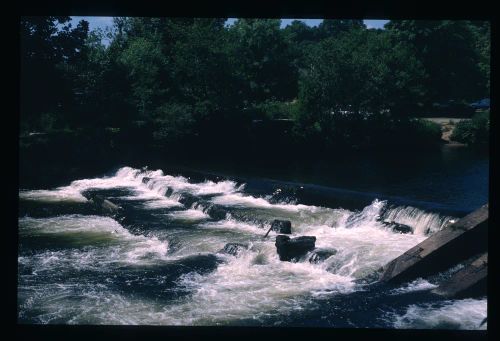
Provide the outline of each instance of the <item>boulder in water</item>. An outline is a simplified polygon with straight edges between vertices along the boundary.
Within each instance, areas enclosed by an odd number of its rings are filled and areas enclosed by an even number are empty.
[[[226,211],[223,209],[217,206],[211,206],[206,210],[205,214],[206,213],[213,219],[217,220],[221,220],[226,218]]]
[[[239,243],[228,243],[224,246],[225,247],[218,252],[234,256],[238,256],[243,250],[248,249],[248,245]]]
[[[324,261],[337,253],[337,249],[316,249],[318,250],[314,250],[309,259],[310,264],[311,263],[315,263],[316,264]]]
[[[282,234],[291,234],[291,222],[288,220],[274,220],[271,225],[271,229]]]
[[[145,184],[146,184],[152,179],[149,177],[143,177],[142,179],[142,183]]]
[[[275,243],[279,257],[280,261],[289,261],[296,260],[308,252],[313,250],[315,247],[316,236],[303,236],[295,238],[291,238],[287,236],[283,235],[277,235]]]

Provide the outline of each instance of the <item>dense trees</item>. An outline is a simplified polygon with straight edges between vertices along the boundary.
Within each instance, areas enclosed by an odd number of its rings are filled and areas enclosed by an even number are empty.
[[[72,77],[67,77],[71,72],[71,68],[78,63],[85,57],[81,51],[88,33],[88,25],[87,21],[81,21],[73,30],[69,17],[23,17],[20,22],[20,54],[21,58],[20,89],[20,106],[22,127],[26,129],[39,128],[42,123],[46,125],[54,125],[58,119],[58,114],[62,114],[64,110],[72,106],[75,99],[75,91]],[[70,116],[63,119],[70,120]]]
[[[291,146],[315,144],[327,149],[374,146],[384,137],[399,130],[410,136],[436,136],[435,129],[411,119],[419,109],[434,102],[448,100],[470,100],[489,96],[490,30],[489,23],[465,21],[390,21],[387,31],[367,29],[361,20],[325,20],[317,27],[309,27],[299,20],[282,29],[278,19],[240,19],[230,26],[225,26],[226,18],[115,18],[111,32],[88,31],[88,22],[82,21],[73,29],[67,17],[23,17],[21,21],[21,122],[22,132],[64,129],[120,129],[124,131],[141,127],[157,146],[203,145],[224,146],[229,140],[234,147],[247,143],[252,135],[252,119],[291,118],[294,126],[285,143]],[[106,47],[102,42],[105,38],[111,41]]]
[[[489,83],[489,23],[476,24],[465,21],[455,21],[451,20],[437,21],[409,20],[399,20],[388,23],[386,27],[397,35],[398,39],[411,48],[416,57],[424,66],[427,78],[423,84],[428,92],[426,98],[428,102],[439,102],[447,100],[472,100],[485,95]]]
[[[355,143],[346,136],[353,136],[353,130],[368,120],[375,125],[374,116],[382,116],[385,121],[410,117],[423,98],[424,92],[422,85],[423,67],[407,47],[395,40],[390,32],[352,30],[336,38],[328,38],[315,45],[308,55],[307,64],[300,82],[300,98],[305,108],[300,123],[306,133],[324,135],[327,143],[337,144],[341,141]],[[361,132],[354,137],[359,139],[367,136],[366,132]]]

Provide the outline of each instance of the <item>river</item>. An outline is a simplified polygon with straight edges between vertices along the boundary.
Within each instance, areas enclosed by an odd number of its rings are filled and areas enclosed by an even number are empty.
[[[25,186],[19,189],[18,322],[31,324],[103,324],[264,326],[307,326],[357,328],[486,329],[487,296],[447,301],[431,295],[430,291],[461,266],[435,276],[395,286],[368,284],[360,280],[410,248],[488,201],[489,159],[466,148],[443,146],[440,150],[424,154],[392,155],[340,158],[325,162],[306,163],[292,160],[285,164],[264,162],[170,162],[167,157],[109,165],[89,177],[75,178],[65,183],[52,182],[36,187]],[[335,251],[334,255],[321,262],[310,262],[311,252],[295,262],[281,262],[276,252],[274,231],[263,238],[273,219],[291,220],[293,236],[316,236],[316,247]],[[100,194],[124,209],[120,219],[95,213],[88,204],[88,197]],[[400,234],[382,222],[387,219],[410,226],[414,233]],[[245,244],[235,256],[221,251],[227,243]]]

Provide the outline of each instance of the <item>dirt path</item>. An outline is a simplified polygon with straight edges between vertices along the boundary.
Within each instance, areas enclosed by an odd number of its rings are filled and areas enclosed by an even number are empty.
[[[442,139],[446,141],[451,144],[462,144],[454,141],[451,141],[450,138],[456,125],[459,121],[465,120],[469,120],[471,119],[463,118],[449,118],[437,117],[433,117],[431,118],[424,118],[424,119],[438,124],[441,125],[442,133]]]

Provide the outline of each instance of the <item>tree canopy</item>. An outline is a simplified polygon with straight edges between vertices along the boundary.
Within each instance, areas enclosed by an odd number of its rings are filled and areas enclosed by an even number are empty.
[[[239,19],[229,26],[225,26],[226,18],[115,18],[111,31],[96,30],[89,32],[88,22],[82,20],[73,28],[69,17],[23,17],[20,22],[21,56],[21,126],[23,131],[112,127],[126,129],[138,125],[150,127],[149,134],[158,144],[177,144],[181,141],[227,142],[227,137],[244,144],[254,120],[280,117],[293,121],[294,128],[286,143],[300,143],[314,139],[331,146],[366,135],[366,131],[354,131],[370,121],[374,130],[392,125],[411,120],[415,113],[432,103],[449,100],[470,101],[489,96],[490,52],[490,22],[474,21],[439,21],[393,20],[386,25],[386,30],[367,29],[362,20],[345,20],[327,19],[315,28],[296,20],[282,29],[280,19]],[[103,45],[103,39],[110,39],[110,45]]]

